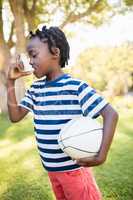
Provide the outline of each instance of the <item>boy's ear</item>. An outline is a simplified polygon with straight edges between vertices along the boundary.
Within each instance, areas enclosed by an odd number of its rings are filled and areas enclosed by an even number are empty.
[[[56,58],[58,58],[60,55],[60,49],[56,47],[52,47],[53,56]]]

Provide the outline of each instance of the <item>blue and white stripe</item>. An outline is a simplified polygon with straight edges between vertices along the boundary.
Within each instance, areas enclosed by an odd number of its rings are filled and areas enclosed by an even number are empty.
[[[24,98],[22,100],[19,105],[33,112],[34,116],[34,122],[35,134],[37,145],[40,155],[43,166],[49,171],[57,171],[72,170],[80,167],[72,159],[61,150],[58,144],[57,140],[59,132],[68,121],[74,118],[82,115],[86,116],[88,115],[92,117],[97,117],[102,109],[107,105],[107,103],[104,98],[99,95],[95,90],[88,85],[88,84],[81,80],[72,78],[69,74],[63,74],[58,78],[52,81],[39,80],[32,84],[30,88],[26,93]]]

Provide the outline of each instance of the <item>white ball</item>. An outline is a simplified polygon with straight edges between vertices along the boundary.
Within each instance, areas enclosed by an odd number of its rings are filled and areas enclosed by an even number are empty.
[[[77,159],[87,157],[91,157],[97,155],[98,151],[99,152],[102,140],[103,133],[103,129],[100,123],[99,123],[95,120],[87,116],[88,117],[79,117],[71,120],[67,123],[64,126],[61,130],[59,134],[58,141],[60,147],[66,154],[74,159]]]

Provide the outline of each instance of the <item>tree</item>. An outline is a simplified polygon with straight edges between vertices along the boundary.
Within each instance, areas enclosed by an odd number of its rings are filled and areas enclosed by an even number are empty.
[[[127,42],[127,43],[120,45],[122,46],[114,47],[94,47],[86,50],[80,55],[77,63],[75,67],[72,68],[72,72],[76,77],[80,78],[84,77],[84,79],[90,83],[93,87],[101,91],[106,91],[106,95],[108,92],[108,96],[113,97],[116,95],[121,95],[126,94],[133,85],[132,79],[133,69],[133,59],[132,61],[133,53],[133,44]]]
[[[25,49],[26,40],[25,39],[25,32],[30,30],[34,30],[38,24],[43,23],[49,24],[53,19],[54,16],[58,13],[62,13],[63,17],[59,25],[62,29],[69,23],[82,22],[91,23],[95,25],[99,25],[108,19],[108,13],[112,8],[108,4],[106,0],[48,0],[39,0],[41,1],[33,0],[0,0],[0,62],[0,108],[3,112],[7,112],[6,101],[6,78],[9,64],[9,60],[11,56],[11,50],[14,46],[16,52],[23,52]],[[13,16],[13,20],[9,23],[11,23],[10,35],[9,36],[8,41],[6,41],[4,33],[5,32],[5,28],[3,24],[3,8],[5,3],[8,4],[8,10]],[[19,91],[22,90],[21,94],[23,94],[23,81],[19,80],[17,84],[21,85],[20,86]],[[16,37],[16,41],[12,40],[14,35]],[[21,98],[19,94],[17,99]],[[129,0],[128,3],[129,5]]]

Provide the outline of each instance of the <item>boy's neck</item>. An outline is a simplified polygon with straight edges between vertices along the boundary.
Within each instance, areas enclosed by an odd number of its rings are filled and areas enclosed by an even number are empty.
[[[63,74],[63,71],[61,69],[57,69],[59,70],[52,71],[46,75],[46,81],[51,81],[57,78],[58,77]]]

